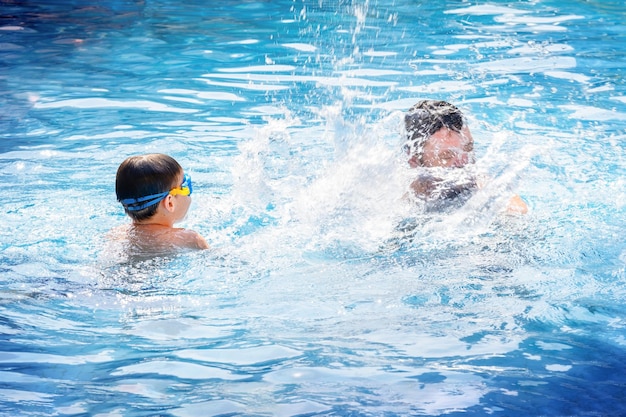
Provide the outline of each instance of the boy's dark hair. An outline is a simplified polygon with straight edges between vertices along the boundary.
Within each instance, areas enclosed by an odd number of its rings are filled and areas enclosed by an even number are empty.
[[[120,202],[125,199],[134,199],[142,197],[166,192],[177,186],[177,180],[183,171],[182,167],[170,156],[163,154],[145,154],[147,155],[132,156],[123,161],[117,170],[115,187],[117,198]],[[129,211],[125,205],[125,211],[133,220],[140,221],[148,219],[156,214],[158,205],[156,203],[143,209],[135,211]]]
[[[417,149],[421,148],[426,140],[437,131],[444,127],[457,131],[461,131],[464,125],[464,121],[462,113],[457,107],[445,101],[431,100],[423,100],[414,105],[405,115],[405,124],[407,135],[407,141],[411,142],[412,146]]]

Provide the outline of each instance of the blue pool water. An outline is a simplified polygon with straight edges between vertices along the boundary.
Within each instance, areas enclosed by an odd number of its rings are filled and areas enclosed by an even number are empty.
[[[618,0],[503,2],[390,0],[318,1],[22,1],[0,0],[0,213],[0,414],[8,416],[318,416],[492,415],[499,416],[626,416],[626,217],[625,202],[626,110],[626,7]],[[125,263],[107,253],[104,234],[127,221],[114,195],[114,173],[125,156],[163,151],[175,157],[194,178],[193,204],[184,226],[201,232],[214,249],[210,251]],[[401,114],[420,98],[441,98],[458,104],[467,115],[476,142],[477,166],[493,179],[463,207],[448,214],[426,213],[402,199],[411,175],[401,150]],[[501,215],[498,196],[519,193],[530,205],[530,213],[522,217]]]

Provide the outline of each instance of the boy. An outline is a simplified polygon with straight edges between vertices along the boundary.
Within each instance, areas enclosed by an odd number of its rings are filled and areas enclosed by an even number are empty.
[[[113,231],[114,240],[127,241],[129,250],[146,254],[160,254],[174,251],[178,249],[208,249],[209,245],[203,237],[194,231],[181,228],[173,228],[174,224],[184,219],[191,203],[192,184],[189,175],[185,174],[181,166],[172,157],[162,154],[147,154],[128,158],[118,167],[115,187],[118,201],[122,204],[126,213],[132,220],[132,224],[119,227]]]

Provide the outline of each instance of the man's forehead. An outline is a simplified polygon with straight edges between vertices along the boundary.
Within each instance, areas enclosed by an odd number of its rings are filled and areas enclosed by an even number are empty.
[[[446,129],[441,129],[430,137],[427,142],[427,144],[433,147],[440,148],[446,147],[447,148],[452,147],[456,147],[461,148],[473,141],[472,140],[471,135],[466,135],[452,130]]]

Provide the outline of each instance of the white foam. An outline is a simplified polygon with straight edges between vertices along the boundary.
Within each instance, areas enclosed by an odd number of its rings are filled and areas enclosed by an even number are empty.
[[[301,52],[315,52],[317,51],[317,47],[313,45],[301,43],[285,43],[281,46],[291,49],[294,49]]]
[[[486,4],[484,5],[479,5],[462,8],[453,9],[444,11],[446,14],[489,15],[514,15],[527,14],[531,12],[529,11],[520,9],[516,9],[511,7],[499,6]]]
[[[592,106],[575,105],[566,105],[560,106],[563,110],[570,111],[569,117],[575,119],[600,121],[615,120],[626,120],[626,113],[615,110],[609,110]]]
[[[71,99],[45,102],[40,100],[34,104],[34,108],[43,109],[56,109],[66,107],[88,109],[115,108],[135,109],[159,112],[186,113],[194,113],[200,110],[190,108],[186,109],[169,106],[165,104],[146,100],[117,100],[102,98],[83,98],[81,99]]]
[[[553,56],[551,57],[523,57],[498,60],[493,60],[488,62],[484,62],[473,65],[475,69],[488,73],[512,73],[533,72],[538,73],[548,71],[553,71],[559,69],[567,69],[577,67],[576,59],[573,57],[561,56]]]
[[[158,91],[159,93],[168,94],[174,94],[195,96],[195,97],[206,100],[229,101],[245,101],[245,98],[233,93],[224,92],[218,91],[202,91],[187,89],[163,89]]]

